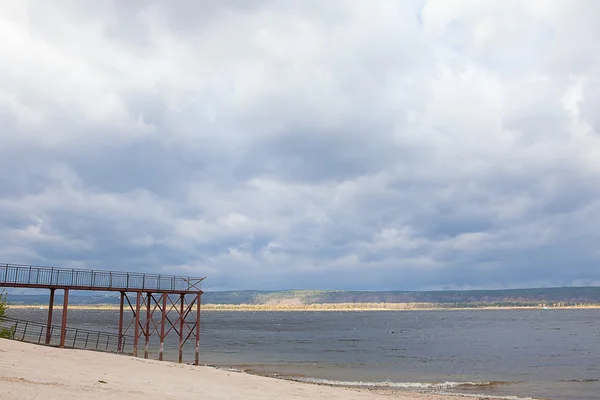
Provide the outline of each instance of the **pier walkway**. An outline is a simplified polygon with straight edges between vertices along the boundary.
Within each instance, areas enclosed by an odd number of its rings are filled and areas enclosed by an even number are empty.
[[[117,351],[123,352],[124,340],[129,329],[133,330],[133,355],[137,357],[141,338],[144,339],[144,357],[148,358],[150,338],[155,333],[160,340],[159,359],[163,360],[164,339],[173,330],[179,337],[179,362],[182,362],[183,347],[191,337],[195,337],[195,365],[199,363],[200,318],[202,289],[201,284],[205,278],[199,278],[168,275],[99,270],[75,269],[15,264],[0,264],[0,287],[48,289],[50,293],[44,343],[49,345],[52,341],[52,320],[55,290],[64,290],[64,296],[59,346],[66,347],[68,297],[71,290],[120,292],[120,300],[117,343]],[[129,322],[125,322],[125,303],[131,312]],[[134,302],[130,300],[130,293],[136,297]]]
[[[152,274],[80,269],[75,269],[9,264],[0,264],[0,286],[20,288],[63,289],[100,291],[133,292],[164,292],[172,294],[186,294],[199,291],[199,284],[203,278],[197,278]]]

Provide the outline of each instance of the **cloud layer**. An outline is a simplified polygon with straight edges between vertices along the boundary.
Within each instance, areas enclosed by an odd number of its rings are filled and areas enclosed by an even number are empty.
[[[206,289],[249,288],[413,289],[596,284],[600,283],[600,41],[600,5],[595,1],[369,1],[143,1],[82,3],[70,1],[1,1],[0,21],[0,261],[208,276]]]

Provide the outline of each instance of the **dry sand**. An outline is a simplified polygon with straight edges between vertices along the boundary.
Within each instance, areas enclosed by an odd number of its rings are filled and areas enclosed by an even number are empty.
[[[148,360],[128,356],[72,349],[60,349],[0,339],[0,399],[5,400],[36,400],[57,400],[156,399],[229,399],[259,400],[270,399],[285,400],[294,399],[361,400],[376,399],[455,400],[459,397],[416,393],[377,393],[366,390],[341,388],[294,382],[221,370],[214,368]]]

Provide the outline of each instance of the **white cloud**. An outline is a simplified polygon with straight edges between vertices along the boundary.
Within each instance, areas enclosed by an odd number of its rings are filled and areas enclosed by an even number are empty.
[[[600,281],[596,246],[600,165],[600,98],[598,94],[600,67],[598,8],[596,1],[429,1],[393,2],[336,1],[320,2],[225,1],[213,6],[184,0],[173,2],[101,2],[92,7],[66,1],[47,3],[0,1],[0,253],[0,261],[145,270],[208,276],[206,288],[276,288],[287,287],[370,288],[491,287]]]

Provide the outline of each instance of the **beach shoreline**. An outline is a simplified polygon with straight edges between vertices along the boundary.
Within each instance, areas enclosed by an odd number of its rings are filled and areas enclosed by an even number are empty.
[[[300,382],[233,371],[206,366],[197,366],[84,350],[66,349],[30,344],[12,340],[0,339],[0,392],[5,400],[22,400],[42,397],[48,400],[64,400],[85,398],[89,400],[112,399],[145,399],[149,398],[182,399],[196,399],[200,396],[212,399],[271,399],[286,400],[299,399],[358,400],[377,399],[424,400],[456,400],[465,397],[459,394],[441,394],[393,390],[395,391],[361,388],[351,388]],[[491,398],[483,395],[475,398]]]

